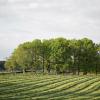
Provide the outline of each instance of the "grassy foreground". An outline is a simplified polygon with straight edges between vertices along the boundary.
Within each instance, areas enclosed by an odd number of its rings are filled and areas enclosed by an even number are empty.
[[[31,74],[24,74],[26,75],[20,74],[16,74],[18,75],[0,75],[0,100],[35,100],[100,100],[100,76],[71,76],[53,75],[43,75],[39,74],[35,75]]]

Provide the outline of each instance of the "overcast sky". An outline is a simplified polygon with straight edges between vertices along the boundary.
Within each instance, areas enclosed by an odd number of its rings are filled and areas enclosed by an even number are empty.
[[[30,41],[36,38],[42,39],[47,38],[64,37],[69,39],[70,38],[75,38],[77,39],[86,37],[91,39],[95,42],[99,42],[100,44],[100,0],[0,0],[0,60],[2,60],[9,56],[15,47],[16,47],[21,43],[25,41]]]

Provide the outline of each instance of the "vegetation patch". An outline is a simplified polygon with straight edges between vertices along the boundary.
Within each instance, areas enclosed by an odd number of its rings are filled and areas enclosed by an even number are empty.
[[[91,75],[85,76],[70,75],[66,76],[62,75],[50,75],[36,74],[28,73],[26,74],[18,74],[14,75],[12,74],[0,75],[0,100],[100,100],[100,76]]]

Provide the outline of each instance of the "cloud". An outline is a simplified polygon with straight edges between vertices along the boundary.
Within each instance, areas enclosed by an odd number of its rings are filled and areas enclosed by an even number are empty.
[[[41,38],[39,39],[48,38],[62,37],[71,38],[79,38],[86,37],[90,38],[94,40],[94,42],[100,42],[100,33],[99,35],[100,29],[100,0],[0,0],[0,46],[1,47],[0,50],[1,52],[0,57],[1,59],[5,57],[10,55],[10,54],[17,45],[25,41],[31,40],[35,38]],[[8,44],[9,42],[9,46]]]
[[[30,3],[29,6],[29,8],[38,8],[39,6],[39,4],[37,3]]]

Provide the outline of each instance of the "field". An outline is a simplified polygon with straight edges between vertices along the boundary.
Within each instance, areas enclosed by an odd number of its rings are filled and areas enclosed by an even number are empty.
[[[100,100],[100,76],[74,76],[52,75],[48,75],[36,74],[38,75],[31,74],[27,73],[29,74],[25,74],[7,75],[0,75],[0,100],[35,100]]]

